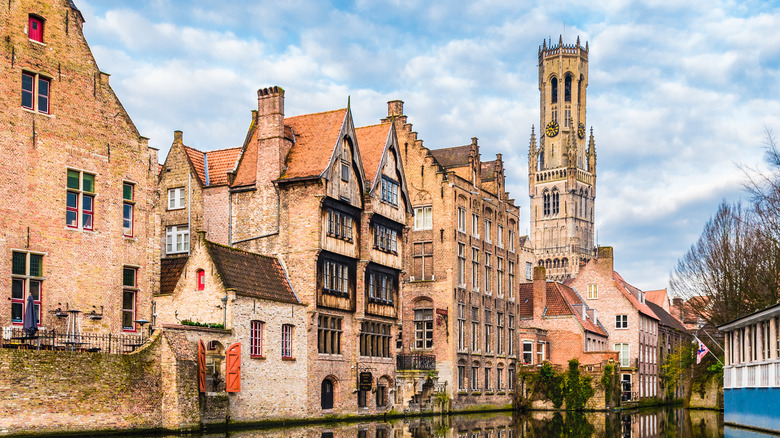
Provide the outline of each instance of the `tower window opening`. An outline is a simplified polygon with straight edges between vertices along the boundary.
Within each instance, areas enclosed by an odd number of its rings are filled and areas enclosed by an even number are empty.
[[[557,108],[553,108],[551,111],[551,117],[552,121],[557,122],[558,118],[557,117]]]
[[[564,102],[571,102],[571,92],[572,78],[569,74],[565,78]]]
[[[552,200],[551,205],[552,203],[552,214],[555,215],[559,213],[559,194],[557,191],[553,191],[552,196]]]
[[[572,124],[570,123],[571,117],[571,110],[570,106],[567,106],[564,111],[564,126],[569,128]]]
[[[558,101],[558,79],[554,76],[551,80],[551,103],[557,103]]]
[[[551,197],[550,195],[546,190],[543,195],[543,214],[547,217],[550,213],[550,205]]]

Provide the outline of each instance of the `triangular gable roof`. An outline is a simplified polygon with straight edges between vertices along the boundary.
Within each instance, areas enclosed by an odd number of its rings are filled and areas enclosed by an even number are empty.
[[[286,163],[287,169],[281,178],[287,179],[320,176],[327,170],[333,158],[336,147],[340,146],[345,119],[349,117],[348,108],[292,117],[285,119],[285,125],[291,128],[295,141],[288,155]]]
[[[645,291],[645,298],[647,302],[651,302],[659,306],[665,310],[669,307],[669,301],[667,291],[667,289],[661,289],[659,290]]]
[[[660,324],[683,332],[687,331],[684,325],[671,315],[667,312],[660,306],[653,302],[647,301],[648,306],[659,318]]]
[[[182,145],[185,153],[186,154],[192,170],[201,186],[205,186],[206,185],[204,157],[204,153],[198,150],[188,146]]]
[[[645,304],[641,303],[630,291],[641,292],[639,289],[629,284],[615,271],[613,271],[613,279],[618,289],[632,304],[638,311],[654,319],[659,320],[658,316]]]
[[[300,302],[295,294],[279,261],[275,258],[245,251],[205,241],[205,246],[216,268],[225,288],[234,290],[236,294],[280,302],[300,304]]]
[[[361,157],[363,161],[364,173],[366,178],[370,178],[369,192],[372,193],[381,187],[382,170],[385,166],[391,149],[395,150],[396,162],[396,171],[399,176],[399,183],[401,190],[401,195],[404,199],[407,211],[412,212],[411,204],[407,189],[404,167],[401,161],[401,157],[394,125],[390,124],[379,124],[354,129],[361,149]]]
[[[435,159],[438,164],[444,168],[458,167],[467,166],[469,162],[469,156],[472,145],[465,145],[463,146],[458,146],[454,147],[428,150],[430,154]]]
[[[257,171],[257,131],[255,121],[253,119],[243,145],[240,150],[234,169],[230,172],[236,174],[231,186],[238,187],[254,185],[256,181]]]
[[[203,152],[191,147],[182,145],[193,171],[202,187],[224,185],[228,184],[227,172],[234,167],[241,151],[241,148],[232,148],[215,150]]]
[[[183,270],[188,260],[188,257],[170,257],[170,258],[161,258],[160,281],[160,287],[159,294],[169,294],[173,293]]]
[[[604,330],[589,319],[583,318],[581,314],[574,309],[573,305],[584,304],[575,292],[570,288],[560,283],[547,281],[546,284],[546,296],[547,310],[544,316],[574,316],[580,325],[584,330],[604,336],[608,336]],[[520,317],[529,317],[533,316],[533,283],[521,283],[519,290],[519,309],[518,313]]]

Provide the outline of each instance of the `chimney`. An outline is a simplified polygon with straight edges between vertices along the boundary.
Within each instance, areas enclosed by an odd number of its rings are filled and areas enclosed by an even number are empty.
[[[677,319],[681,320],[682,321],[684,317],[683,314],[683,303],[684,303],[683,299],[679,297],[675,297],[673,300],[673,308],[675,309],[675,313],[677,313]]]
[[[535,266],[533,273],[533,319],[541,319],[544,313],[546,306],[546,292],[547,286],[545,266]]]
[[[613,248],[609,246],[603,247],[598,247],[597,256],[597,264],[602,272],[607,273],[611,277],[614,270],[613,255]]]
[[[175,130],[174,133],[174,143],[178,144],[182,144],[183,142],[183,132],[180,130]]]
[[[407,123],[407,117],[403,113],[403,108],[404,102],[400,100],[393,100],[387,102],[388,108],[387,117],[381,120],[382,123],[388,123],[394,120],[397,121],[401,125],[396,125],[396,129],[399,130],[401,129],[403,125]]]
[[[258,90],[257,133],[258,148],[257,159],[257,184],[269,183],[277,179],[281,176],[287,153],[292,145],[285,140],[284,125],[284,90],[280,87],[275,86]]]

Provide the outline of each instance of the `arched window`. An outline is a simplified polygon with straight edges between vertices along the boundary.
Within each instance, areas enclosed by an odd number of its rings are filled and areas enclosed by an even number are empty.
[[[581,104],[582,96],[582,85],[584,81],[584,77],[585,76],[581,75],[578,82],[578,104]]]
[[[551,198],[549,193],[546,189],[543,194],[543,214],[547,217],[550,213],[550,204]]]
[[[197,287],[197,291],[201,291],[205,289],[205,272],[203,269],[199,269],[196,271]]]
[[[326,379],[322,381],[321,388],[321,409],[332,409],[334,405],[334,387],[333,383],[330,379]]]
[[[560,262],[557,258],[553,260],[553,268],[559,268],[560,266]]]
[[[568,266],[568,260],[567,258],[563,258],[562,261],[562,266],[563,268],[567,268]]]
[[[551,80],[551,103],[557,103],[558,101],[558,80],[556,77],[552,77]]]
[[[554,189],[552,193],[552,203],[551,201],[552,207],[551,205],[552,214],[555,215],[559,213],[559,195],[558,191]]]
[[[572,76],[570,75],[566,75],[565,80],[565,85],[564,98],[565,102],[571,102],[571,96]]]

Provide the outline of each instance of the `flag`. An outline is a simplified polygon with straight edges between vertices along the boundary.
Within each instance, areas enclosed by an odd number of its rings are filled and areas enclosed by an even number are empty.
[[[699,340],[697,339],[698,343],[697,358],[697,364],[700,364],[701,360],[705,357],[709,350],[706,345]]]

